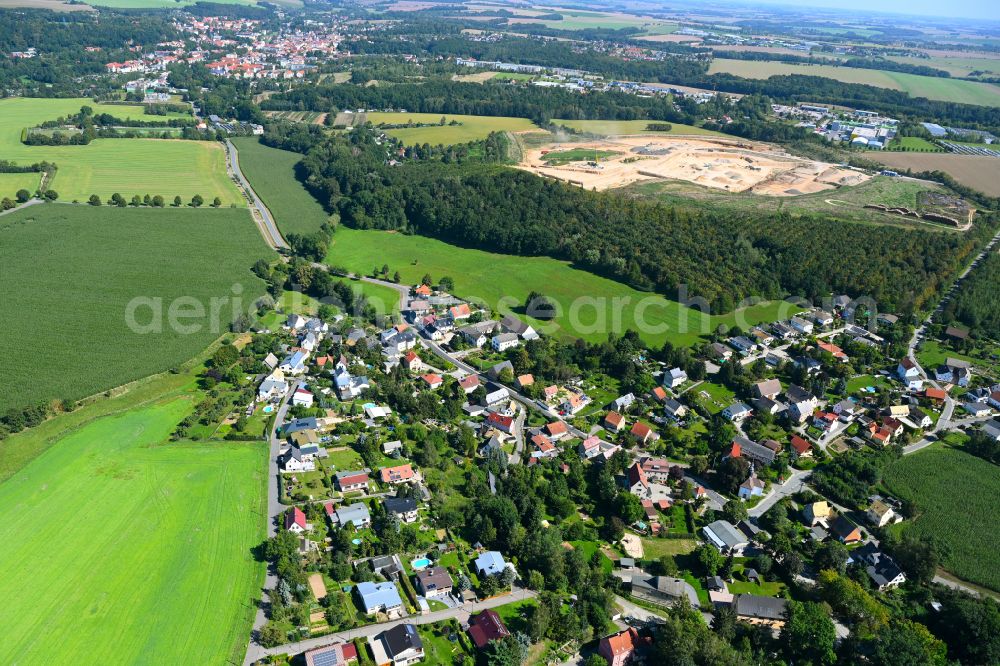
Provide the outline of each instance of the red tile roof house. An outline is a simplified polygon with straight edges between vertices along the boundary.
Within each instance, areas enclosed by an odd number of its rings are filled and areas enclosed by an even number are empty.
[[[510,416],[506,416],[496,412],[491,412],[485,421],[488,425],[508,434],[512,433],[514,426],[514,418]]]
[[[349,492],[359,490],[367,490],[370,479],[367,473],[359,471],[354,472],[342,472],[335,474],[334,480],[336,489],[342,492]]]
[[[534,379],[533,375],[529,374],[524,374],[516,378],[516,384],[518,388],[523,389],[534,384]]]
[[[812,448],[809,442],[803,438],[797,435],[792,435],[790,442],[791,448],[796,457],[807,457],[812,455]]]
[[[480,385],[480,380],[478,375],[469,375],[459,381],[459,384],[466,394],[469,394],[475,391]]]
[[[634,653],[640,643],[638,632],[633,626],[620,632],[601,639],[598,650],[598,654],[606,659],[610,666],[624,666],[631,661]]]
[[[553,440],[557,440],[568,435],[568,429],[565,423],[560,421],[550,423],[545,426],[545,430],[548,437]]]
[[[500,640],[510,635],[509,631],[498,614],[492,610],[486,610],[470,618],[468,634],[478,650],[484,650],[491,641]]]
[[[617,433],[621,430],[625,423],[624,417],[616,411],[611,411],[606,414],[603,423],[605,429]]]
[[[303,654],[306,666],[345,666],[350,663],[357,661],[358,655],[356,646],[352,643],[339,643],[332,645],[326,646],[308,651]]]
[[[465,303],[463,303],[457,306],[454,306],[449,309],[449,313],[452,319],[456,321],[470,317],[471,313],[469,305]]]
[[[647,425],[641,422],[636,422],[631,430],[631,435],[639,442],[643,444],[659,439],[659,435]]]
[[[671,466],[669,462],[664,459],[647,458],[642,461],[641,465],[644,472],[648,478],[655,482],[666,483],[669,479],[669,471]]]
[[[384,468],[380,470],[380,478],[383,483],[395,485],[396,484],[409,482],[414,478],[415,474],[410,464],[400,465],[400,466]]]
[[[662,403],[666,401],[668,396],[665,390],[662,386],[658,386],[653,389],[651,393],[654,399]]]
[[[285,513],[285,522],[284,520],[285,529],[294,533],[302,533],[312,528],[306,521],[306,517],[303,511],[297,507],[293,507]]]
[[[422,376],[421,378],[427,385],[431,389],[435,389],[441,386],[444,380],[438,375],[433,373],[429,373]]]
[[[647,494],[649,487],[649,483],[645,473],[639,463],[635,463],[626,471],[626,482],[628,491],[633,494],[640,496]]]
[[[411,350],[405,355],[403,362],[404,367],[411,371],[419,371],[422,367],[422,361],[416,353]]]

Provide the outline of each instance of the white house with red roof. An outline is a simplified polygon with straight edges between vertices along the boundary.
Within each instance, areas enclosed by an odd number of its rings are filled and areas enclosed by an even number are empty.
[[[291,532],[299,534],[307,531],[311,529],[312,525],[307,523],[305,513],[297,507],[293,507],[285,513],[285,529]]]

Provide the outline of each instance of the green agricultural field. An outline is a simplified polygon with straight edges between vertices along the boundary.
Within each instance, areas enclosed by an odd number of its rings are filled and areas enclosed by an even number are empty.
[[[256,259],[271,256],[246,210],[134,209],[47,204],[34,206],[0,217],[0,283],[7,315],[0,326],[0,339],[4,339],[6,388],[0,398],[0,410],[53,399],[81,398],[175,366],[196,355],[227,329],[231,316],[230,300],[221,301],[219,328],[212,330],[208,316],[178,322],[200,324],[200,330],[187,334],[170,326],[168,307],[181,297],[191,297],[209,312],[212,297],[228,299],[236,289],[245,308],[263,292],[263,283],[249,271]],[[126,307],[134,298],[162,299],[163,333],[134,333],[126,322]],[[141,307],[134,313],[138,324],[152,321],[151,308]]]
[[[943,148],[921,137],[898,137],[890,142],[886,147],[886,150],[916,151],[923,152],[944,152]]]
[[[536,130],[541,131],[532,121],[523,118],[421,113],[391,113],[376,112],[366,114],[367,120],[375,125],[384,124],[400,125],[408,123],[434,123],[434,126],[395,129],[387,130],[387,134],[398,138],[408,145],[428,143],[433,145],[464,143],[485,138],[492,132],[503,131],[520,132]],[[446,125],[437,125],[443,117]],[[447,125],[454,120],[459,125]]]
[[[170,431],[191,410],[191,397],[174,395],[144,407],[95,420],[62,436],[32,462],[0,484],[0,510],[6,518],[0,526],[0,545],[5,574],[0,579],[0,592],[7,600],[0,612],[4,638],[0,643],[0,663],[74,663],[83,656],[96,663],[239,663],[256,609],[253,601],[263,580],[264,564],[255,561],[250,550],[264,539],[266,448],[256,444],[166,443]]]
[[[327,262],[360,273],[369,273],[374,266],[388,265],[390,274],[398,270],[404,283],[417,283],[428,272],[435,280],[446,275],[454,278],[458,295],[484,302],[495,308],[519,310],[531,290],[542,292],[561,305],[563,312],[552,322],[532,321],[543,333],[580,337],[593,341],[605,340],[610,330],[621,332],[628,328],[639,329],[636,319],[643,318],[650,327],[642,335],[651,344],[658,346],[666,339],[681,345],[693,344],[721,323],[732,325],[740,318],[743,327],[762,321],[772,321],[790,316],[797,309],[784,302],[763,304],[720,316],[708,316],[657,295],[638,291],[620,283],[572,267],[569,263],[546,257],[520,257],[457,247],[431,238],[370,230],[357,230],[342,226],[337,229]]]
[[[76,113],[84,104],[93,107],[96,113],[109,113],[121,117],[163,120],[163,116],[146,116],[141,106],[95,104],[87,98],[63,99],[13,98],[0,101],[0,156],[24,164],[45,161],[55,162],[59,169],[50,187],[58,192],[62,201],[83,200],[96,193],[106,200],[116,191],[129,199],[136,194],[163,195],[168,201],[179,195],[186,201],[198,193],[207,201],[219,196],[225,205],[244,203],[241,195],[226,173],[224,149],[217,142],[150,139],[97,139],[85,146],[26,146],[20,140],[22,130],[37,123]]]
[[[962,579],[1000,591],[1000,571],[993,565],[1000,541],[995,531],[982,527],[995,524],[996,499],[1000,493],[1000,476],[995,465],[955,448],[936,446],[896,461],[885,473],[885,486],[896,496],[914,501],[918,508],[918,517],[910,524],[905,524],[904,530],[917,535],[934,536],[948,544],[952,552],[943,564],[947,570]]]
[[[889,56],[888,59],[900,63],[931,67],[945,71],[955,77],[967,77],[973,71],[986,72],[988,77],[995,77],[1000,74],[1000,59],[996,58],[957,57],[935,56],[924,58],[900,56]]]
[[[33,195],[40,184],[41,174],[36,172],[29,173],[0,173],[0,199],[7,197],[14,199],[16,194],[19,190],[24,189],[28,191]]]
[[[254,190],[271,212],[282,234],[286,235],[291,233],[306,234],[315,233],[329,217],[325,210],[294,175],[296,165],[302,158],[302,154],[265,146],[255,137],[244,137],[231,140],[238,150],[240,168]],[[280,173],[290,177],[274,177]]]
[[[669,123],[672,127],[669,132],[651,131],[646,129],[650,123],[655,123],[661,121],[639,120],[624,121],[604,120],[557,120],[554,123],[582,132],[608,136],[641,134],[656,135],[689,135],[728,136],[717,132],[694,126],[675,123]]]
[[[713,59],[709,73],[727,73],[746,78],[764,79],[777,75],[797,74],[830,78],[847,83],[857,83],[904,91],[915,97],[924,97],[928,99],[991,106],[1000,105],[1000,87],[993,84],[937,77],[932,77],[878,70],[842,67],[831,65],[812,65],[774,61],[753,61],[722,59]]]

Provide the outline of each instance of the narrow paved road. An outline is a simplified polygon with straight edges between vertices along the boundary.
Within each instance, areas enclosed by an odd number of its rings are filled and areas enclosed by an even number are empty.
[[[294,382],[282,400],[276,412],[274,423],[269,434],[269,452],[267,484],[267,534],[269,538],[276,535],[278,527],[278,520],[284,509],[279,500],[280,473],[277,460],[280,451],[281,441],[277,434],[284,421],[289,405],[289,400],[300,383]],[[264,656],[263,647],[258,642],[260,629],[266,624],[268,604],[265,600],[278,583],[277,576],[272,565],[268,564],[261,600],[255,618],[245,657],[244,664],[252,664]]]
[[[17,206],[17,207],[4,211],[0,211],[0,216],[2,216],[22,210],[28,207],[33,206],[39,204],[45,203],[46,202],[40,199],[34,198],[26,202]]]
[[[265,206],[242,173],[239,164],[238,151],[228,138],[225,142],[228,169],[251,205],[251,213],[266,243],[273,249],[289,249],[289,246],[280,233],[269,210]]]
[[[373,624],[317,638],[313,638],[272,648],[261,648],[258,659],[268,655],[283,654],[293,656],[312,649],[340,642],[348,642],[358,638],[365,638],[374,636],[390,628],[405,623],[421,625],[434,623],[455,618],[462,624],[467,623],[470,616],[483,610],[533,598],[537,596],[536,592],[522,588],[517,588],[509,594],[475,602],[468,602],[458,607],[429,613],[425,615],[410,616],[402,619]]]

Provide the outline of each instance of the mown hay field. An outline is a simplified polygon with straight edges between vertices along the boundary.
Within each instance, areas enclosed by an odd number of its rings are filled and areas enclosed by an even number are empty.
[[[1000,196],[1000,158],[981,156],[940,153],[880,152],[871,151],[865,155],[900,172],[910,169],[915,173],[927,171],[942,171],[947,173],[960,183],[992,196]]]
[[[271,256],[246,209],[143,209],[78,206],[57,203],[32,206],[0,217],[0,288],[7,313],[0,323],[0,352],[4,359],[5,390],[0,393],[0,410],[61,398],[77,399],[170,368],[194,356],[229,328],[234,288],[246,305],[265,292],[263,282],[249,271],[256,259]],[[213,297],[226,299],[220,309],[219,330],[213,330],[208,317],[180,320],[184,324],[201,324],[199,330],[188,334],[169,325],[169,306],[182,296],[194,300],[208,311]],[[126,321],[127,305],[135,298],[161,299],[162,332],[134,333]],[[152,309],[143,306],[134,312],[139,324],[152,323]]]
[[[97,139],[85,146],[29,146],[20,142],[22,130],[43,121],[52,120],[78,112],[82,105],[91,106],[96,113],[107,113],[123,118],[164,121],[164,116],[146,115],[141,106],[95,104],[87,98],[62,99],[13,98],[0,101],[0,158],[24,164],[46,161],[57,163],[59,170],[49,186],[58,192],[62,201],[85,201],[94,193],[106,200],[116,191],[129,199],[134,195],[160,195],[169,200],[178,195],[186,202],[197,193],[210,203],[217,196],[225,204],[245,205],[240,193],[226,173],[224,148],[218,142],[153,139]]]
[[[263,578],[264,565],[253,558],[252,549],[264,539],[266,448],[257,443],[166,443],[171,430],[191,409],[191,396],[176,395],[143,407],[101,418],[61,436],[56,443],[0,485],[0,559],[3,563],[0,592],[6,600],[0,611],[4,639],[0,642],[0,662],[7,664],[61,663],[89,663],[204,664],[240,663],[256,608],[254,601]]]
[[[917,519],[904,527],[904,531],[920,536],[932,536],[945,542],[952,551],[944,563],[946,570],[963,579],[1000,592],[1000,574],[995,565],[996,554],[1000,546],[1000,537],[987,526],[995,525],[996,499],[1000,494],[1000,476],[997,466],[956,448],[941,447],[924,450],[895,462],[886,470],[884,483],[893,495],[914,501],[919,509]]]
[[[41,178],[41,174],[37,172],[30,172],[28,173],[0,173],[0,199],[6,198],[15,199],[15,195],[19,190],[24,189],[33,195],[39,186]]]
[[[726,73],[746,78],[764,79],[777,75],[795,74],[830,78],[846,83],[864,84],[903,91],[914,97],[924,97],[929,99],[991,106],[1000,104],[1000,85],[940,77],[925,76],[880,70],[842,67],[831,65],[812,65],[774,61],[760,61],[721,59],[713,59],[709,73]]]

